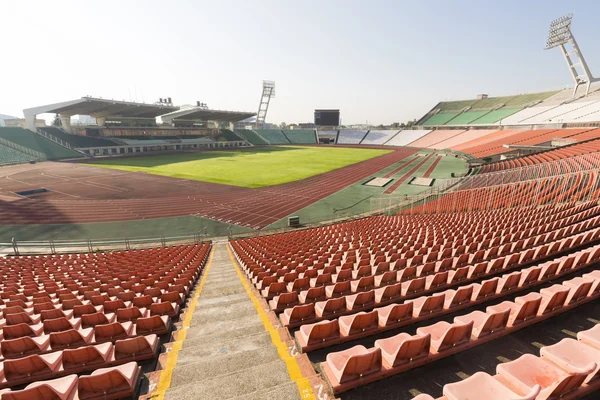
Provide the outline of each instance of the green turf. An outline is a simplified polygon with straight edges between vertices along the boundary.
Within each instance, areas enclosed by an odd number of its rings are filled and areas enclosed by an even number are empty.
[[[273,147],[201,152],[159,156],[99,160],[89,163],[94,166],[180,178],[252,188],[264,187],[296,181],[389,153],[392,150],[323,147],[279,146]]]

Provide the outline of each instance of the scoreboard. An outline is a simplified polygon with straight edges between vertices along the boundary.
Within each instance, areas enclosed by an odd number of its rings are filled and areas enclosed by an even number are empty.
[[[318,109],[314,111],[314,124],[317,126],[340,126],[340,110],[327,109],[327,110],[322,109],[320,110]]]

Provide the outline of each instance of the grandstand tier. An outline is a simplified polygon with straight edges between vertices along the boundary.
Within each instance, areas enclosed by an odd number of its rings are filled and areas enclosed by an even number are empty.
[[[261,129],[255,129],[255,132],[259,134],[263,138],[269,142],[269,144],[276,145],[291,144],[291,143],[281,130]]]
[[[239,135],[240,135],[247,141],[251,144],[254,145],[266,145],[270,144],[266,141],[255,132],[253,130],[247,129],[236,129],[235,132]]]
[[[424,136],[430,132],[430,130],[402,130],[390,140],[385,144],[391,146],[409,146],[413,142],[418,139]]]
[[[87,136],[70,134],[66,132],[59,128],[53,127],[43,127],[39,129],[47,133],[68,143],[73,147],[78,148],[92,147],[96,147],[115,146],[119,144],[109,139],[103,138],[99,138]]]
[[[400,131],[396,130],[370,130],[361,142],[361,144],[372,145],[384,145],[389,141],[394,138],[394,136]]]
[[[368,131],[358,130],[340,130],[338,137],[337,144],[359,144],[367,135]]]
[[[32,155],[27,154],[10,147],[0,143],[0,165],[18,164],[23,163],[27,163],[33,161],[39,161],[40,159]]]
[[[61,146],[43,137],[38,134],[28,130],[20,128],[16,128],[0,127],[0,137],[11,142],[24,147],[44,154],[46,158],[52,160],[59,159],[78,158],[84,156],[80,153],[75,151]]]
[[[289,141],[290,143],[295,144],[317,144],[317,140],[316,135],[314,130],[310,129],[298,129],[294,130],[284,130],[282,131],[285,136]]]

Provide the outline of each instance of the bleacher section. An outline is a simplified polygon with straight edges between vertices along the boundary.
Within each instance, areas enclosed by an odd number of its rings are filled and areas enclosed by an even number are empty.
[[[427,119],[427,120],[422,123],[424,126],[433,126],[444,125],[449,121],[456,117],[459,113],[439,113],[433,115]]]
[[[258,129],[254,130],[265,139],[270,143],[268,144],[279,145],[290,144],[290,141],[286,137],[281,130]]]
[[[310,129],[299,129],[295,130],[283,130],[283,133],[292,144],[317,144],[316,136],[314,130]]]
[[[577,332],[574,338],[566,338],[554,344],[542,347],[539,352],[540,356],[525,354],[514,360],[501,363],[496,366],[496,375],[492,376],[484,372],[478,372],[460,382],[443,385],[443,396],[437,400],[466,399],[475,392],[490,400],[519,399],[537,399],[580,398],[596,391],[600,388],[600,381],[598,377],[598,365],[600,365],[600,323],[591,328]],[[554,297],[565,292],[569,294],[583,282],[592,282],[593,288],[587,296],[592,297],[594,289],[598,287],[599,273],[595,271],[559,285],[555,285],[543,294]],[[434,400],[434,398],[423,393],[414,400]],[[489,319],[495,311],[491,310],[482,315]]]
[[[597,264],[600,256],[600,206],[594,201],[575,204],[571,202],[581,195],[575,191],[562,197],[563,205],[555,205],[556,196],[563,189],[550,184],[536,197],[537,186],[526,183],[516,188],[497,191],[492,201],[483,202],[478,195],[469,201],[472,191],[456,192],[442,197],[441,207],[418,206],[393,217],[375,217],[324,227],[263,237],[232,241],[231,245],[250,282],[256,286],[284,326],[294,330],[297,345],[304,353],[325,348],[326,359],[319,366],[336,395],[437,361],[569,311],[600,298],[600,277],[595,272],[570,279],[566,277]],[[400,333],[394,336],[372,342],[385,331],[403,329],[414,332],[417,323],[416,334]],[[344,344],[368,337],[372,347]],[[454,315],[453,322],[426,322],[450,314]],[[483,303],[489,304],[484,311],[461,311]],[[445,207],[460,203],[460,213]],[[561,284],[548,287],[548,281]],[[539,206],[530,204],[540,199]]]
[[[367,135],[362,141],[361,144],[374,145],[382,145],[394,137],[400,130],[370,130]]]
[[[226,139],[226,141],[241,141],[244,140],[232,131],[227,129],[220,129],[219,131],[220,135]]]
[[[366,135],[368,131],[356,130],[340,130],[339,132],[337,144],[359,144]]]
[[[0,165],[18,164],[23,163],[27,163],[31,161],[37,161],[38,159],[31,155],[26,154],[7,146],[0,144]]]
[[[115,146],[118,144],[109,139],[92,137],[88,136],[76,135],[70,134],[66,132],[59,128],[53,127],[44,127],[39,129],[68,143],[75,148],[98,147]]]
[[[338,134],[338,130],[318,130],[316,135],[320,138],[326,138],[328,139],[335,144],[337,139]]]
[[[505,123],[504,119],[513,114],[514,114],[521,110],[519,108],[513,109],[504,108],[499,110],[491,111],[487,113],[481,117],[470,122],[473,125],[487,125],[499,122]]]
[[[471,129],[449,138],[443,141],[436,144],[434,148],[441,149],[447,148],[455,150],[460,150],[460,146],[463,144],[479,138],[483,138],[497,131],[498,130],[481,130]]]
[[[403,130],[399,132],[399,133],[386,143],[386,145],[391,146],[406,146],[420,138],[432,131],[428,130]]]
[[[455,129],[453,130],[435,130],[425,135],[413,142],[409,143],[409,146],[413,147],[438,149],[437,144],[460,134],[465,131],[461,129]]]
[[[167,338],[203,268],[211,247],[210,243],[154,249],[24,257],[1,258],[0,264],[3,326],[2,336],[0,340],[1,362],[0,388],[3,400],[34,399],[109,399],[137,398],[139,385],[142,379],[141,366],[147,371],[154,369],[161,342]]]
[[[246,141],[253,145],[269,145],[267,144],[269,143],[264,140],[252,130],[244,129],[237,129],[235,132],[240,135],[244,138],[246,139]]]
[[[512,96],[498,97],[490,97],[482,99],[446,102],[440,102],[427,114],[419,121],[418,125],[430,126],[453,125],[457,126],[474,125],[489,125],[497,123],[498,121],[518,112],[528,105],[533,103],[542,101],[554,95],[559,92],[554,91],[552,92],[546,92]]]
[[[83,156],[81,153],[65,148],[54,143],[31,131],[20,128],[8,128],[4,127],[0,129],[0,137],[24,147],[40,152],[46,155],[47,159],[51,160],[73,158],[78,158]]]
[[[558,129],[519,130],[515,131],[508,130],[498,131],[504,134],[496,140],[490,141],[475,145],[470,145],[466,144],[461,147],[461,150],[478,158],[482,158],[512,151],[514,149],[503,147],[506,145],[513,145],[532,146],[546,143],[558,138],[566,138],[590,130],[590,128],[583,128],[581,129]]]
[[[443,125],[467,125],[479,118],[483,117],[484,115],[488,114],[488,111],[476,111],[466,112],[459,114],[454,118]]]

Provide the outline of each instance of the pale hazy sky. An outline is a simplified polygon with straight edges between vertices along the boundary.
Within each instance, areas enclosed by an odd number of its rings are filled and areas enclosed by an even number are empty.
[[[575,12],[573,31],[593,71],[600,76],[600,1],[505,0],[501,1],[474,0],[354,1],[350,0],[154,1],[100,0],[54,1],[0,0],[0,114],[22,115],[22,109],[91,95],[99,97],[152,102],[169,95],[177,105],[194,103],[197,99],[216,109],[256,111],[263,79],[276,81],[277,95],[270,106],[267,122],[311,122],[314,108],[341,108],[343,123],[392,123],[420,117],[441,100],[473,98],[478,92],[495,96],[558,89],[572,83],[559,50],[543,51],[549,22],[565,13]]]

